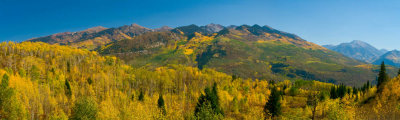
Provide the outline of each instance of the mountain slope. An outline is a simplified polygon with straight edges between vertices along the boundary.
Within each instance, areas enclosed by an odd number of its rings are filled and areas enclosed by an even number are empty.
[[[371,45],[362,41],[356,40],[353,41],[349,43],[343,43],[336,46],[332,45],[324,45],[324,47],[343,54],[346,56],[359,60],[366,62],[371,63],[373,62],[383,54],[385,53],[380,50],[379,50]]]
[[[174,29],[170,30],[173,32],[182,34],[187,36],[192,37],[193,37],[195,32],[200,33],[208,35],[218,32],[224,29],[225,27],[221,25],[217,24],[210,24],[203,26],[198,26],[193,24],[191,25],[178,27]]]
[[[245,78],[274,80],[299,79],[315,80],[336,83],[344,83],[350,85],[358,85],[368,80],[375,80],[375,67],[364,67],[366,64],[344,56],[336,52],[331,51],[323,47],[307,41],[293,34],[280,31],[267,26],[252,25],[254,26],[245,25],[225,27],[217,32],[208,31],[200,26],[192,25],[175,28],[170,31],[162,32],[146,33],[135,38],[113,42],[102,48],[97,50],[102,54],[109,55],[114,55],[135,66],[157,67],[172,64],[181,64],[191,66],[195,66],[201,69],[206,68],[212,68],[219,71]]]
[[[386,64],[398,67],[400,67],[400,51],[396,50],[392,50],[394,51],[390,51],[386,53],[380,57],[375,61],[372,63],[377,65],[382,64],[380,63],[384,61],[385,63]]]
[[[55,34],[43,37],[29,39],[28,41],[37,42],[44,42],[52,44],[68,45],[74,47],[87,49],[92,50],[101,46],[107,44],[111,42],[116,41],[123,39],[130,39],[141,34],[152,31],[151,29],[140,26],[136,24],[131,24],[133,25],[127,25],[116,28],[110,28],[98,27],[90,28],[86,30],[77,32],[67,32]]]

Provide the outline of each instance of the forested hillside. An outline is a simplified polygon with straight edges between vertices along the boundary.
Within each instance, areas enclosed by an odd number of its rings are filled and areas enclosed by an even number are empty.
[[[29,42],[18,43],[4,42],[0,44],[0,119],[262,119],[266,118],[283,119],[387,119],[397,118],[399,114],[397,103],[399,78],[390,80],[383,65],[378,78],[378,88],[368,82],[361,87],[352,87],[314,81],[297,80],[292,82],[287,80],[280,82],[267,79],[246,79],[216,71],[206,67],[201,69],[183,65],[168,65],[152,69],[145,67],[134,68],[125,64],[116,57],[100,56],[96,52],[56,45],[51,45],[39,42],[35,43]]]
[[[82,48],[86,49],[91,50],[95,49],[111,42],[120,40],[125,39],[129,39],[144,33],[152,31],[151,29],[140,26],[136,24],[131,24],[133,25],[125,25],[120,27],[114,28],[105,28],[100,26],[98,27],[89,28],[89,29],[77,32],[67,32],[59,33],[47,36],[30,39],[26,41],[39,42],[45,42],[50,44],[54,44],[67,45],[78,48]]]
[[[158,32],[149,32],[130,39],[125,39],[111,43],[95,50],[104,55],[112,55],[117,56],[131,65],[140,67],[144,66],[152,68],[172,64],[181,64],[201,69],[204,68],[211,68],[231,75],[235,75],[244,78],[277,80],[282,81],[288,79],[293,81],[297,79],[315,80],[337,84],[344,83],[347,85],[356,85],[358,86],[367,81],[373,81],[378,67],[349,58],[320,46],[302,39],[293,34],[280,31],[267,26],[252,25],[254,26],[245,25],[225,27],[221,31],[217,25],[213,25],[202,26],[190,25],[188,26],[178,27],[170,31]],[[390,71],[394,71],[391,67]]]

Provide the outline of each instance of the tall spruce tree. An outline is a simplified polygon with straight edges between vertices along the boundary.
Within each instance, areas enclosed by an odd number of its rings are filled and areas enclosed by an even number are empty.
[[[336,87],[334,86],[332,86],[330,92],[330,98],[332,99],[336,99],[338,95],[337,95],[336,91]]]
[[[140,95],[139,93],[138,100],[140,101],[144,101],[144,94],[143,90],[140,90]]]
[[[267,102],[264,107],[264,111],[266,115],[266,116],[270,116],[275,117],[280,115],[281,113],[281,97],[280,92],[276,89],[278,88],[274,87],[271,89],[271,93]]]
[[[389,80],[389,77],[387,73],[386,74],[386,69],[384,61],[383,63],[382,61],[380,71],[378,75],[378,79],[377,83],[378,81],[377,86],[379,92],[381,90],[379,90],[381,85],[385,82]]]
[[[218,84],[214,83],[211,90],[210,89],[209,87],[206,87],[204,91],[205,94],[201,94],[201,95],[198,100],[198,102],[195,108],[195,114],[198,119],[202,119],[213,118],[213,119],[218,118],[218,116],[223,116],[224,114],[222,109],[220,106],[219,101],[219,97],[217,91],[217,85]],[[206,114],[202,114],[205,112],[212,114],[210,115],[213,116],[217,116],[217,117],[203,116]]]
[[[164,100],[162,94],[160,94],[158,100],[158,106],[161,110],[164,116],[166,113],[166,112]]]
[[[71,86],[68,80],[65,80],[65,94],[69,97],[71,97],[72,93]]]

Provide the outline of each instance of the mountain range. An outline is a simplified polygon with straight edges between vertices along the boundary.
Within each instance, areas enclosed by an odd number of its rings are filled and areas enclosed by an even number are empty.
[[[87,49],[92,50],[99,47],[103,45],[105,45],[111,42],[120,40],[125,39],[131,39],[131,38],[147,32],[154,31],[162,31],[167,30],[168,32],[169,28],[167,27],[163,27],[159,29],[154,29],[154,30],[140,26],[136,24],[131,24],[133,25],[127,25],[116,28],[107,28],[100,26],[77,32],[69,32],[59,33],[47,36],[29,39],[28,41],[36,42],[41,41],[39,42],[44,42],[52,44],[68,45],[74,47]]]
[[[362,41],[358,40],[355,40],[349,43],[342,43],[338,45],[325,45],[323,46],[334,51],[341,53],[346,56],[359,60],[370,63],[374,62],[377,58],[384,54],[384,52],[377,49],[371,45]]]
[[[150,29],[135,24],[112,28],[97,27],[78,32],[67,32],[27,40],[33,42],[44,42],[52,44],[68,45],[74,47],[96,51],[103,55],[107,55],[116,56],[135,67],[155,68],[175,64],[197,67],[200,69],[207,68],[211,68],[221,72],[244,78],[252,79],[285,80],[295,80],[300,79],[315,80],[333,83],[344,83],[348,85],[359,85],[365,82],[374,80],[378,67],[347,57],[337,52],[332,51],[319,45],[307,41],[294,34],[281,31],[268,26],[252,25],[232,25],[227,27],[217,24],[210,24],[202,26],[192,25],[171,28],[166,26],[155,29]],[[374,54],[367,57],[371,62],[373,58],[382,54],[379,50],[371,49]],[[356,41],[354,42],[365,47],[371,47]],[[357,50],[367,50],[361,48]]]
[[[342,43],[338,45],[323,45],[323,47],[325,47],[329,49],[340,53],[348,57],[352,58],[369,63],[375,64],[376,65],[380,65],[383,60],[386,64],[398,67],[400,67],[400,56],[399,51],[396,50],[390,51],[383,49],[379,50],[373,46],[365,42],[358,40],[354,40],[354,41],[347,43]]]
[[[391,65],[396,67],[400,67],[400,51],[396,50],[392,50],[394,51],[390,51],[379,57],[373,64],[378,64],[376,65],[383,63],[381,62],[385,62],[385,64]]]

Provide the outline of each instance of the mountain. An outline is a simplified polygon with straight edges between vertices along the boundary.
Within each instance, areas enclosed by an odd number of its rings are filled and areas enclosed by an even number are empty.
[[[221,25],[217,24],[210,24],[203,26],[198,26],[194,24],[191,25],[178,27],[174,29],[171,30],[172,32],[184,34],[190,37],[193,37],[194,33],[200,33],[208,35],[211,34],[216,33],[224,29],[225,27]]]
[[[127,63],[137,67],[141,67],[156,68],[162,66],[167,66],[173,64],[178,64],[195,67],[202,69],[209,68],[232,75],[252,79],[285,80],[287,79],[292,80],[300,79],[324,81],[334,83],[344,83],[348,85],[359,85],[369,80],[375,80],[375,73],[378,67],[369,65],[347,57],[318,45],[307,41],[294,34],[289,33],[274,29],[268,26],[251,25],[246,25],[223,27],[216,25],[196,26],[198,25],[189,25],[175,28],[170,31],[152,32],[148,32],[131,39],[126,39],[112,42],[96,50],[101,54],[106,55],[113,55],[122,59]]]
[[[386,53],[390,51],[385,49],[380,49],[381,53]]]
[[[400,51],[396,50],[392,50],[394,51],[390,51],[386,53],[373,62],[373,64],[374,64],[378,65],[382,63],[383,60],[385,63],[386,64],[398,67],[400,67]]]
[[[174,28],[172,28],[168,26],[162,26],[162,27],[154,29],[154,31],[158,32],[169,31],[173,29]]]
[[[375,61],[378,58],[385,53],[384,50],[379,50],[367,43],[359,40],[355,40],[349,43],[342,43],[336,46],[334,45],[326,45],[322,46],[325,47],[331,50],[341,53],[346,56],[349,57],[366,62],[371,63]]]
[[[59,33],[47,36],[37,38],[33,38],[26,41],[37,42],[43,42],[53,44],[68,45],[74,47],[87,49],[92,50],[101,46],[107,44],[111,42],[120,40],[125,39],[130,39],[141,34],[152,31],[151,29],[147,28],[141,26],[136,24],[131,24],[133,25],[127,25],[116,28],[105,28],[100,26],[98,27],[90,28],[86,30],[77,32],[69,32]],[[168,28],[163,28],[166,29]]]

